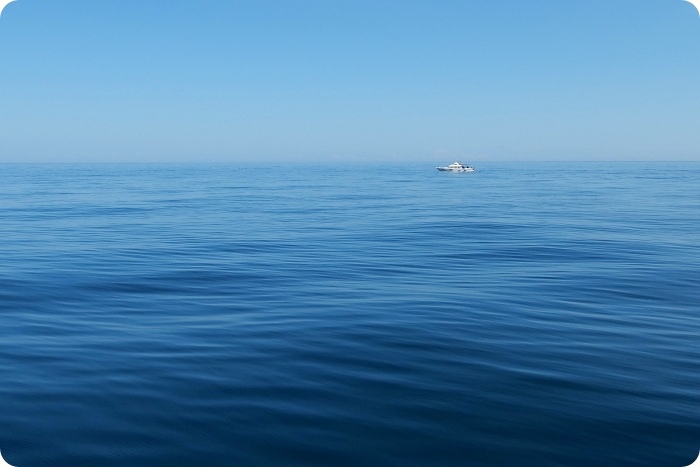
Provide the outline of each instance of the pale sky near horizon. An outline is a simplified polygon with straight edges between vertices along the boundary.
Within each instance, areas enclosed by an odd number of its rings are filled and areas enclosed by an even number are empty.
[[[618,160],[700,160],[700,16],[692,5],[682,0],[439,0],[250,0],[151,1],[119,0],[17,0],[6,7],[0,18],[0,162],[220,162],[397,161]]]

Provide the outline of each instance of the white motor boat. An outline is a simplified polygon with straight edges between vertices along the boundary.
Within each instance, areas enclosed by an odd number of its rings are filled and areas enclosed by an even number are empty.
[[[475,169],[473,167],[466,165],[466,166],[459,162],[455,162],[445,167],[436,167],[437,171],[462,172],[475,172]]]

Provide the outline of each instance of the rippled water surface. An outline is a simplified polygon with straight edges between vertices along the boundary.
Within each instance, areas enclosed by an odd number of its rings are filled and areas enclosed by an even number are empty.
[[[600,164],[480,164],[474,174],[439,174],[431,165],[255,168],[199,165],[0,165],[0,449],[6,461],[19,466],[267,466],[271,465],[424,466],[682,466],[692,463],[700,447],[700,164]]]

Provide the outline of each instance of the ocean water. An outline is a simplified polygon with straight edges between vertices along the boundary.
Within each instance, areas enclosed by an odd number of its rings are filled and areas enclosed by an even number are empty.
[[[0,165],[0,452],[10,464],[18,466],[488,466],[682,466],[692,463],[700,448],[700,163],[494,164],[478,164],[476,174],[439,174],[431,164],[316,166],[285,166],[273,169],[221,165]]]

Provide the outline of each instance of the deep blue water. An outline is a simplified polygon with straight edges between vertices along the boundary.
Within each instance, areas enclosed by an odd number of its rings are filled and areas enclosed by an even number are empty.
[[[255,168],[205,165],[0,165],[0,450],[7,461],[16,466],[395,466],[683,466],[692,463],[700,448],[700,164],[479,164],[475,174],[439,174],[431,165]]]

